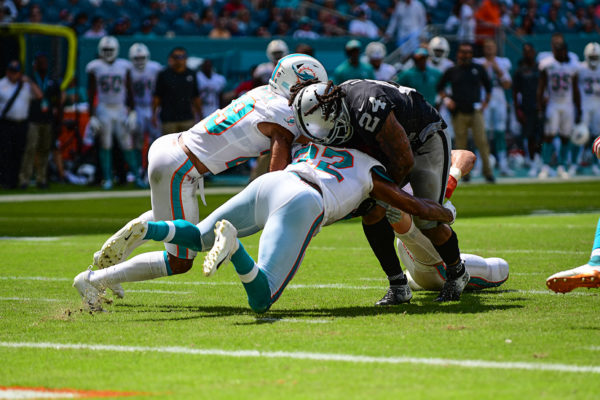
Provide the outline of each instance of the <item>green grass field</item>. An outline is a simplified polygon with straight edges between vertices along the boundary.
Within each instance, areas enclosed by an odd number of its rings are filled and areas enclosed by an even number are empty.
[[[14,386],[139,392],[135,398],[212,399],[395,399],[598,399],[600,391],[600,290],[580,290],[564,295],[553,294],[544,287],[547,275],[587,262],[600,212],[600,182],[562,184],[463,186],[454,195],[459,217],[455,225],[463,252],[506,258],[510,265],[510,279],[498,289],[464,293],[460,303],[435,304],[435,292],[417,292],[411,304],[384,309],[372,306],[385,292],[387,285],[356,220],[324,228],[313,240],[295,278],[269,312],[259,316],[249,311],[244,290],[231,266],[223,268],[211,279],[201,276],[201,255],[189,274],[142,283],[126,284],[126,297],[106,307],[109,312],[92,314],[82,311],[78,295],[71,285],[73,277],[88,266],[92,255],[111,232],[150,207],[148,198],[66,201],[0,202],[0,255],[0,387]],[[259,235],[242,240],[252,256],[256,255]],[[226,200],[227,196],[210,196],[204,214]],[[162,249],[159,243],[143,245],[137,252]]]

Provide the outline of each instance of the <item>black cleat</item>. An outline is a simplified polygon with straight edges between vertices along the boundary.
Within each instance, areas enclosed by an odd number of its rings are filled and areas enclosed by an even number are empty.
[[[447,279],[439,295],[435,300],[436,302],[459,301],[462,293],[464,289],[467,285],[469,281],[470,277],[469,273],[463,265],[464,273],[455,279]]]
[[[410,288],[408,284],[398,285],[390,286],[386,294],[379,301],[374,304],[377,306],[386,306],[397,305],[405,303],[409,303],[413,296]]]

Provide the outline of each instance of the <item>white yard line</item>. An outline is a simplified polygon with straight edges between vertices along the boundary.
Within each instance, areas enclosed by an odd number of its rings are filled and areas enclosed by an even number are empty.
[[[0,240],[7,240],[24,241],[45,242],[53,241],[57,241],[61,238],[57,237],[32,237],[26,236],[22,237],[2,236],[0,236]]]
[[[542,371],[600,374],[600,366],[586,366],[565,364],[520,362],[504,362],[480,360],[407,357],[383,357],[362,355],[304,352],[272,351],[244,350],[206,349],[173,346],[169,347],[129,346],[75,343],[22,342],[0,342],[0,347],[9,348],[27,348],[38,349],[99,351],[129,353],[158,353],[241,358],[287,359],[350,363],[357,364],[412,364],[447,367],[452,366],[467,368],[480,368],[506,370],[519,370]]]
[[[383,290],[388,287],[382,280],[382,285],[374,286],[329,283],[323,284],[289,284],[286,289],[330,289],[353,290]],[[476,291],[473,293],[489,293],[497,295],[510,294],[552,295],[559,296],[596,296],[599,294],[594,291],[584,292],[572,292],[564,294],[555,293],[549,290],[517,290],[487,289],[480,291]],[[191,286],[236,286],[241,284],[237,282],[194,281],[148,280],[150,281],[135,282],[136,285],[142,285],[146,284],[151,285]],[[0,280],[21,280],[44,281],[71,282],[70,278],[31,276],[27,277],[23,276],[0,276]],[[161,291],[139,289],[140,292],[157,293],[161,293]],[[163,293],[178,293],[174,291],[163,291]],[[362,280],[370,280],[374,278],[359,278]],[[127,290],[130,292],[136,292],[136,290]],[[188,294],[192,292],[178,292]]]
[[[60,299],[44,298],[35,298],[15,297],[0,297],[0,301],[30,301],[51,302],[57,302],[64,301]]]
[[[148,290],[143,289],[135,290],[128,289],[126,293],[142,293],[163,294],[175,294],[180,295],[187,294],[191,294],[194,292],[188,291],[178,291],[158,290],[154,290],[146,289]]]

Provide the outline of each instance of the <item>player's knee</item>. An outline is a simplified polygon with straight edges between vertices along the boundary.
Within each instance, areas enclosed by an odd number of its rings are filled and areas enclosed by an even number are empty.
[[[192,268],[193,264],[193,259],[185,259],[179,258],[168,253],[168,259],[171,270],[173,275],[186,273]]]

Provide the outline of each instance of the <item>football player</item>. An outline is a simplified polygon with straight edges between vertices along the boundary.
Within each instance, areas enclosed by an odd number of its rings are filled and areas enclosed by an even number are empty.
[[[131,63],[125,59],[117,58],[119,53],[119,42],[114,36],[105,36],[98,43],[98,58],[87,64],[86,69],[88,84],[87,83],[90,120],[90,124],[98,127],[100,142],[99,158],[103,179],[103,188],[107,190],[111,189],[113,185],[112,164],[112,155],[113,135],[118,140],[127,163],[131,171],[138,171],[138,160],[135,154],[132,138],[126,126],[126,119],[134,105],[131,87]],[[93,105],[97,95],[97,108]]]
[[[498,161],[500,173],[504,176],[511,176],[515,174],[508,167],[506,136],[506,130],[508,118],[505,91],[511,87],[512,82],[510,73],[511,65],[510,61],[506,57],[497,57],[497,47],[496,42],[492,39],[486,39],[483,46],[484,57],[474,59],[473,61],[483,66],[488,74],[492,84],[492,89],[489,103],[484,112],[485,127],[488,131],[488,137],[493,137],[495,150]]]
[[[384,62],[383,61],[387,53],[387,51],[384,44],[380,42],[371,42],[366,46],[365,53],[367,57],[369,62],[373,68],[375,76],[375,79],[384,81],[393,80],[396,75],[396,69],[391,65]]]
[[[447,39],[441,36],[436,36],[429,41],[428,46],[429,57],[427,61],[427,65],[439,71],[443,74],[446,70],[455,64],[448,58],[450,51],[450,47]],[[440,115],[447,124],[446,130],[451,138],[455,137],[452,125],[452,120],[451,113],[443,102],[439,98],[435,101],[442,104],[439,104]],[[447,87],[447,91],[450,95],[451,89]]]
[[[150,53],[146,45],[142,43],[134,43],[129,49],[129,58],[133,66],[131,72],[132,88],[134,99],[136,115],[135,124],[132,124],[134,139],[134,145],[138,162],[138,166],[142,166],[142,152],[144,144],[144,135],[149,134],[150,144],[160,136],[160,131],[152,122],[152,96],[157,76],[162,67],[158,62],[150,60]],[[143,179],[143,175],[141,172],[136,181],[138,186],[145,186]]]
[[[149,152],[149,175],[152,210],[146,212],[137,219],[146,221],[185,219],[195,224],[199,221],[199,209],[196,194],[198,187],[203,201],[203,174],[209,172],[216,174],[243,163],[252,158],[270,151],[272,155],[269,170],[281,170],[289,163],[291,144],[295,138],[299,136],[288,101],[291,86],[305,79],[327,80],[327,74],[322,64],[312,57],[300,54],[292,54],[280,60],[268,84],[252,90],[235,100],[226,107],[216,111],[185,132],[162,136],[153,143]],[[186,272],[192,267],[196,252],[188,248],[165,243],[166,250],[141,254],[124,263],[138,276],[146,279]],[[115,258],[109,250],[114,240],[127,228],[123,228],[107,240],[101,250],[94,255],[94,265],[102,269],[121,262],[127,258],[132,250],[144,242],[136,240],[130,251]],[[118,298],[124,295],[123,288],[118,285],[111,288]]]
[[[577,73],[579,65],[569,59],[566,42],[560,36],[552,37],[552,50],[553,56],[544,58],[539,64],[540,74],[540,81],[538,86],[537,103],[541,114],[545,116],[544,137],[544,142],[542,146],[542,158],[544,164],[538,176],[543,179],[555,174],[549,165],[554,151],[553,140],[555,136],[559,135],[561,142],[558,159],[559,163],[556,173],[559,177],[567,179],[569,176],[566,167],[570,146],[570,136],[573,130],[574,123],[578,123],[581,116],[581,104]]]
[[[309,144],[295,148],[293,162],[283,171],[272,172],[259,177],[241,192],[225,203],[197,225],[181,220],[165,222],[133,221],[116,237],[111,249],[115,254],[126,253],[132,240],[161,240],[172,246],[176,244],[199,251],[211,250],[204,260],[204,275],[211,276],[219,266],[231,260],[247,293],[249,304],[253,311],[260,313],[267,311],[280,296],[299,268],[311,239],[325,226],[344,218],[358,207],[360,203],[371,195],[387,203],[421,218],[449,222],[453,220],[454,212],[434,201],[417,199],[398,189],[397,185],[381,176],[384,172],[382,164],[373,158],[357,150]],[[100,271],[84,271],[75,278],[75,286],[91,310],[101,309],[101,294],[105,287],[119,283],[151,278],[135,273],[125,262]],[[238,239],[262,231],[257,261],[252,259]]]
[[[443,286],[446,278],[445,266],[440,256],[431,243],[415,226],[410,215],[404,214],[399,216],[397,221],[392,225],[397,239],[397,245],[400,258],[406,270],[409,285],[412,290],[440,290]],[[462,253],[461,257],[470,276],[467,288],[474,289],[481,289],[500,286],[508,279],[509,269],[508,263],[500,258],[484,258],[476,255]],[[473,167],[476,157],[472,152],[464,150],[452,150],[452,164],[448,184],[446,189],[445,198],[450,199],[462,176],[467,175]],[[412,195],[412,190],[409,184],[402,189]]]
[[[436,201],[441,204],[443,200],[450,166],[450,140],[445,129],[446,125],[438,112],[413,89],[385,82],[370,80],[350,80],[339,85],[305,82],[292,89],[292,100],[296,122],[302,133],[317,143],[361,149],[381,162],[385,166],[393,180],[401,186],[410,183],[416,196]],[[394,233],[382,207],[377,206],[363,217],[363,229],[372,248],[390,281],[390,289],[378,305],[399,304],[409,299],[409,288],[394,249]],[[448,225],[415,218],[415,224],[431,241],[446,264],[448,278],[436,301],[457,301],[470,278],[460,258],[457,236]]]
[[[600,135],[600,43],[592,42],[587,44],[584,50],[584,55],[585,61],[582,63],[578,72],[578,81],[581,94],[582,116],[582,121],[588,128],[591,135],[596,136]],[[598,158],[593,158],[592,170],[595,175],[600,175],[600,169],[598,165]]]
[[[548,288],[555,292],[564,293],[569,292],[576,288],[582,287],[591,288],[596,288],[600,287],[600,218],[598,222],[591,254],[589,261],[585,264],[576,268],[559,272],[547,278],[546,283]],[[600,135],[594,141],[592,149],[596,158],[600,159]]]

